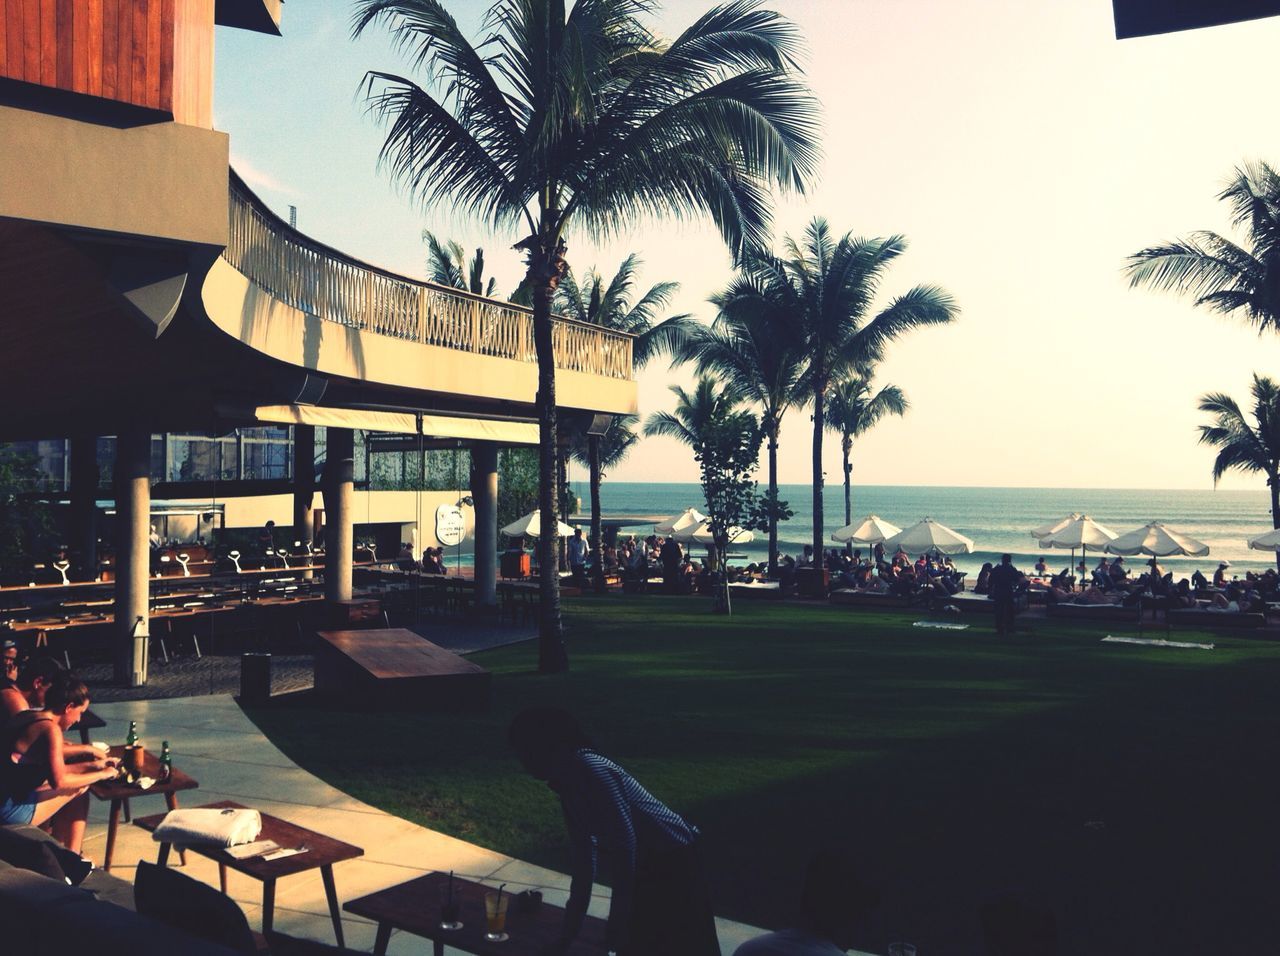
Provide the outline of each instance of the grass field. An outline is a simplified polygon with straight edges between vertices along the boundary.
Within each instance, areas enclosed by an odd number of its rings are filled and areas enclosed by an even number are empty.
[[[599,745],[663,799],[702,827],[718,914],[758,925],[777,926],[790,918],[802,862],[815,847],[845,846],[885,894],[863,945],[881,951],[887,938],[911,938],[925,955],[980,952],[977,906],[1009,890],[1045,901],[1058,912],[1064,954],[1275,952],[1277,900],[1277,695],[1280,643],[1188,633],[1178,638],[1217,641],[1213,651],[1100,644],[1106,630],[1033,623],[1013,641],[999,642],[985,623],[954,632],[912,628],[914,617],[795,605],[742,604],[732,620],[714,616],[701,599],[611,597],[567,602],[571,673],[537,677],[532,644],[486,652],[473,658],[494,672],[494,705],[488,715],[374,717],[300,707],[252,710],[249,715],[292,759],[340,788],[400,816],[532,862],[565,869],[566,857],[558,805],[544,785],[524,776],[505,748],[505,727],[512,714],[533,703],[557,702],[578,714]]]

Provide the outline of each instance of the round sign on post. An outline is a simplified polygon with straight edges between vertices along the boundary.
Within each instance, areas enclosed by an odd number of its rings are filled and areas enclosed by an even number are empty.
[[[436,509],[435,528],[435,536],[442,546],[451,547],[460,544],[465,535],[465,520],[462,510],[454,505],[441,505]]]

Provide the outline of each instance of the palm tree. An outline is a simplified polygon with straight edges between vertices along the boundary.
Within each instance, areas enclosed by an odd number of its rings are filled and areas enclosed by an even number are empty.
[[[528,234],[517,246],[526,256],[539,378],[536,402],[540,429],[540,506],[542,527],[554,527],[557,434],[552,299],[567,269],[566,240],[572,225],[600,238],[633,228],[638,218],[710,216],[736,256],[768,236],[771,188],[802,190],[817,166],[815,101],[798,78],[799,36],[791,23],[752,0],[739,0],[711,9],[672,42],[661,41],[641,19],[651,5],[639,0],[496,0],[488,11],[484,42],[473,46],[439,0],[358,0],[352,27],[355,37],[381,19],[430,80],[430,92],[404,76],[374,70],[365,77],[372,111],[391,125],[380,154],[393,175],[425,205],[441,202],[499,225],[523,224]],[[539,670],[546,672],[567,669],[552,536],[540,538]]]
[[[429,280],[438,284],[467,290],[474,294],[493,297],[496,287],[496,279],[489,277],[486,284],[484,277],[484,248],[478,248],[469,264],[461,244],[452,240],[442,241],[429,230],[423,230],[422,238],[428,247],[427,270]]]
[[[885,385],[872,395],[870,379],[855,375],[840,381],[834,388],[830,397],[828,427],[841,436],[841,443],[844,483],[845,525],[852,523],[851,488],[852,461],[851,456],[854,439],[867,432],[887,415],[903,416],[909,408],[909,403],[903,391],[897,385]]]
[[[645,437],[670,437],[692,448],[696,446],[709,424],[724,416],[732,413],[743,400],[724,386],[712,375],[702,373],[696,381],[693,390],[689,391],[679,385],[670,385],[670,391],[676,395],[677,401],[673,412],[654,412],[645,422],[642,430]]]
[[[641,262],[634,252],[624,259],[608,284],[595,268],[588,270],[579,285],[572,269],[568,270],[559,285],[553,305],[555,310],[587,323],[602,325],[635,336],[632,343],[632,362],[635,369],[643,368],[655,355],[678,348],[686,314],[655,320],[658,313],[664,309],[679,288],[679,282],[667,281],[655,284],[632,305],[631,299],[632,291]]]
[[[570,440],[571,454],[575,460],[589,469],[591,515],[590,548],[592,554],[594,585],[597,592],[602,593],[606,590],[602,556],[602,542],[600,488],[607,471],[621,463],[640,439],[634,430],[639,421],[636,415],[617,416],[603,436],[580,429],[575,430]]]
[[[1192,296],[1195,304],[1225,315],[1237,314],[1260,331],[1280,330],[1280,175],[1266,163],[1245,164],[1237,168],[1218,197],[1230,206],[1232,228],[1246,227],[1249,241],[1243,247],[1212,231],[1196,231],[1189,238],[1141,250],[1128,258],[1125,269],[1133,288],[1142,285]]]
[[[833,382],[853,373],[870,376],[885,354],[889,344],[915,328],[952,322],[959,311],[951,296],[936,286],[920,285],[891,300],[885,308],[872,315],[873,301],[888,267],[908,246],[903,236],[866,239],[845,235],[836,241],[825,219],[818,217],[809,224],[802,242],[787,238],[785,258],[761,253],[747,257],[741,270],[749,279],[758,310],[784,325],[803,357],[802,386],[807,389],[813,417],[812,461],[813,477],[813,548],[816,556],[824,552],[822,456],[827,394]]]
[[[1234,399],[1224,393],[1208,393],[1200,397],[1199,410],[1215,416],[1213,424],[1199,426],[1200,442],[1218,448],[1212,471],[1215,484],[1230,470],[1265,474],[1270,494],[1273,528],[1280,528],[1280,386],[1270,378],[1254,373],[1251,391],[1253,402],[1251,423]],[[1280,568],[1280,552],[1277,552],[1277,567]]]
[[[683,322],[679,357],[694,362],[700,371],[713,374],[726,383],[737,394],[760,407],[760,426],[767,443],[768,502],[778,502],[777,456],[781,424],[786,411],[797,401],[804,359],[790,327],[782,317],[767,313],[768,301],[749,276],[739,276],[722,292],[712,297],[711,302],[719,308],[715,322],[710,328],[691,322]],[[776,570],[778,543],[778,517],[776,511],[771,508],[768,521],[770,574]]]

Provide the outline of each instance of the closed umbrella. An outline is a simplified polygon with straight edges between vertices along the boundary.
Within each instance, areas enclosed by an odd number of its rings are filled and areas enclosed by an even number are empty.
[[[1077,515],[1040,540],[1040,546],[1046,548],[1071,549],[1073,565],[1075,548],[1081,549],[1083,563],[1088,547],[1103,548],[1117,538],[1115,534],[1086,515]]]
[[[901,529],[875,515],[871,515],[858,522],[845,526],[832,533],[831,538],[835,542],[873,545],[899,533]]]
[[[945,554],[963,554],[973,552],[974,542],[931,518],[927,517],[906,530],[901,531],[885,540],[884,547],[888,551],[900,548],[910,554],[917,554],[935,551]]]
[[[536,510],[525,515],[501,529],[501,533],[509,537],[539,537],[541,533],[540,518],[540,512]],[[573,528],[563,522],[558,522],[558,536],[563,537],[573,536]]]
[[[1210,550],[1207,545],[1167,527],[1162,522],[1153,522],[1119,536],[1107,544],[1103,550],[1113,554],[1128,555],[1146,554],[1157,557],[1178,555],[1191,556],[1207,556]]]
[[[655,534],[668,535],[691,528],[697,527],[708,519],[694,508],[689,508],[684,511],[665,520],[655,525],[654,530]]]

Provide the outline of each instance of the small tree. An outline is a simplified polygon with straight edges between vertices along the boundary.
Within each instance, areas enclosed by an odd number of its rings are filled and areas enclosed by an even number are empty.
[[[760,451],[760,424],[751,412],[729,410],[721,407],[705,422],[693,441],[694,455],[700,469],[701,484],[708,511],[708,525],[711,532],[717,584],[716,612],[732,614],[725,562],[733,529],[749,526],[760,512],[754,476]]]

